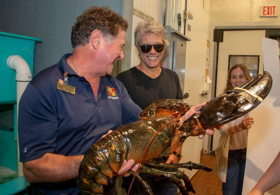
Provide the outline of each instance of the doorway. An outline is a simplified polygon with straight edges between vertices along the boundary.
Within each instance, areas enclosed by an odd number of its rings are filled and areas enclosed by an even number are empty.
[[[252,63],[257,57],[258,61],[256,68],[254,64],[252,67],[253,71],[257,72],[257,74],[263,72],[263,67],[262,44],[262,38],[266,37],[266,30],[223,30],[221,35],[221,31],[219,31],[221,38],[220,36],[217,49],[216,72],[216,80],[215,89],[214,93],[215,97],[222,93],[226,85],[226,79],[227,75],[230,65],[234,62],[245,63],[246,59],[248,64]],[[212,146],[211,150],[213,151],[217,148],[220,136],[220,132],[216,132],[212,137]]]

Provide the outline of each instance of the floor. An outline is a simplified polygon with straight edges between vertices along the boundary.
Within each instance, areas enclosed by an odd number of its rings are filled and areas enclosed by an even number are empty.
[[[222,183],[219,178],[217,174],[214,171],[216,157],[215,155],[211,155],[204,154],[201,158],[201,164],[213,168],[213,171],[209,172],[204,171],[200,170],[191,178],[191,182],[196,192],[196,194],[194,195],[222,195]],[[191,191],[189,194],[193,194]]]

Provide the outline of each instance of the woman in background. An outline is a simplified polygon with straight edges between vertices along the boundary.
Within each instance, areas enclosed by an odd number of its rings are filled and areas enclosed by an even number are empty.
[[[254,123],[253,118],[247,114],[229,123],[224,125],[220,131],[221,135],[218,147],[216,151],[217,156],[216,161],[215,171],[219,176],[223,183],[222,188],[224,195],[241,195],[242,191],[244,175],[246,160],[246,151],[247,145],[248,129],[250,129],[252,124]],[[224,93],[227,91],[240,86],[246,82],[250,77],[249,71],[245,65],[239,64],[235,64],[228,72],[226,88],[224,89]]]

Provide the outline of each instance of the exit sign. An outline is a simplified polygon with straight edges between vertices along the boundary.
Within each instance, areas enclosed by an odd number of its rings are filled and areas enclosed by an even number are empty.
[[[278,7],[276,6],[261,6],[260,9],[260,17],[278,17]]]

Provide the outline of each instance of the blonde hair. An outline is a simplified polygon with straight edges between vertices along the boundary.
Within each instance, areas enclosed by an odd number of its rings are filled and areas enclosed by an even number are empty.
[[[159,35],[163,38],[162,39],[164,45],[169,45],[167,38],[167,32],[163,26],[159,23],[153,20],[149,20],[151,21],[145,21],[138,23],[137,27],[136,27],[134,35],[135,41],[135,45],[138,49],[139,45],[140,47],[139,42],[142,36],[152,33]]]

